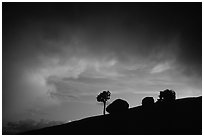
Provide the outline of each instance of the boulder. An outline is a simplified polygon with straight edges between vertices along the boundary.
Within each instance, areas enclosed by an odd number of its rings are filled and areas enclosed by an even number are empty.
[[[120,113],[125,111],[128,110],[129,106],[128,102],[124,100],[120,99],[117,99],[114,101],[109,105],[108,106],[106,109],[107,112],[111,114],[114,113]]]

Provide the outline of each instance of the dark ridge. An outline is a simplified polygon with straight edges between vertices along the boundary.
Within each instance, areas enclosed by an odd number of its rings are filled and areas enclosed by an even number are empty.
[[[202,96],[199,97],[185,98],[175,100],[174,102],[157,102],[150,106],[140,106],[128,109],[128,110],[123,112],[97,116],[87,118],[56,126],[41,129],[27,132],[21,134],[28,135],[202,135]]]

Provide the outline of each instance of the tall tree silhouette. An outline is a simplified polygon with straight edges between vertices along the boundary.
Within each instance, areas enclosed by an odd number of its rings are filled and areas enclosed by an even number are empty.
[[[111,93],[108,91],[104,91],[98,95],[97,98],[98,103],[99,102],[103,102],[104,106],[103,113],[105,116],[105,111],[107,99],[108,101],[110,98]]]

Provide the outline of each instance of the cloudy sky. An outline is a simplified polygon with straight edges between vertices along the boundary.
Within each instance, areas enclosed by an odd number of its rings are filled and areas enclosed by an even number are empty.
[[[96,97],[98,93],[104,90],[110,90],[111,94],[110,103],[117,98],[125,99],[132,107],[140,105],[143,97],[152,96],[157,99],[160,91],[168,88],[176,91],[177,98],[193,96],[200,96],[202,92],[202,15],[201,3],[178,3],[174,4],[166,3],[161,4],[155,3],[69,3],[3,3],[2,28],[3,41],[2,42],[3,69],[2,86],[3,114],[3,123],[27,119],[37,120],[42,119],[65,121],[80,119],[88,116],[101,115],[103,106],[96,102]]]

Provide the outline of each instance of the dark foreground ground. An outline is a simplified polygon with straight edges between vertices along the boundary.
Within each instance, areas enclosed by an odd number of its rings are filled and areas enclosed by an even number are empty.
[[[104,116],[99,116],[91,117],[61,125],[45,128],[24,133],[22,134],[31,135],[62,135],[60,134],[67,135],[129,135],[127,134],[134,135],[202,135],[202,97],[197,97],[195,98],[188,98],[178,99],[173,103],[156,103],[149,107],[144,107],[140,106],[128,109],[128,111],[117,114],[108,114]]]

